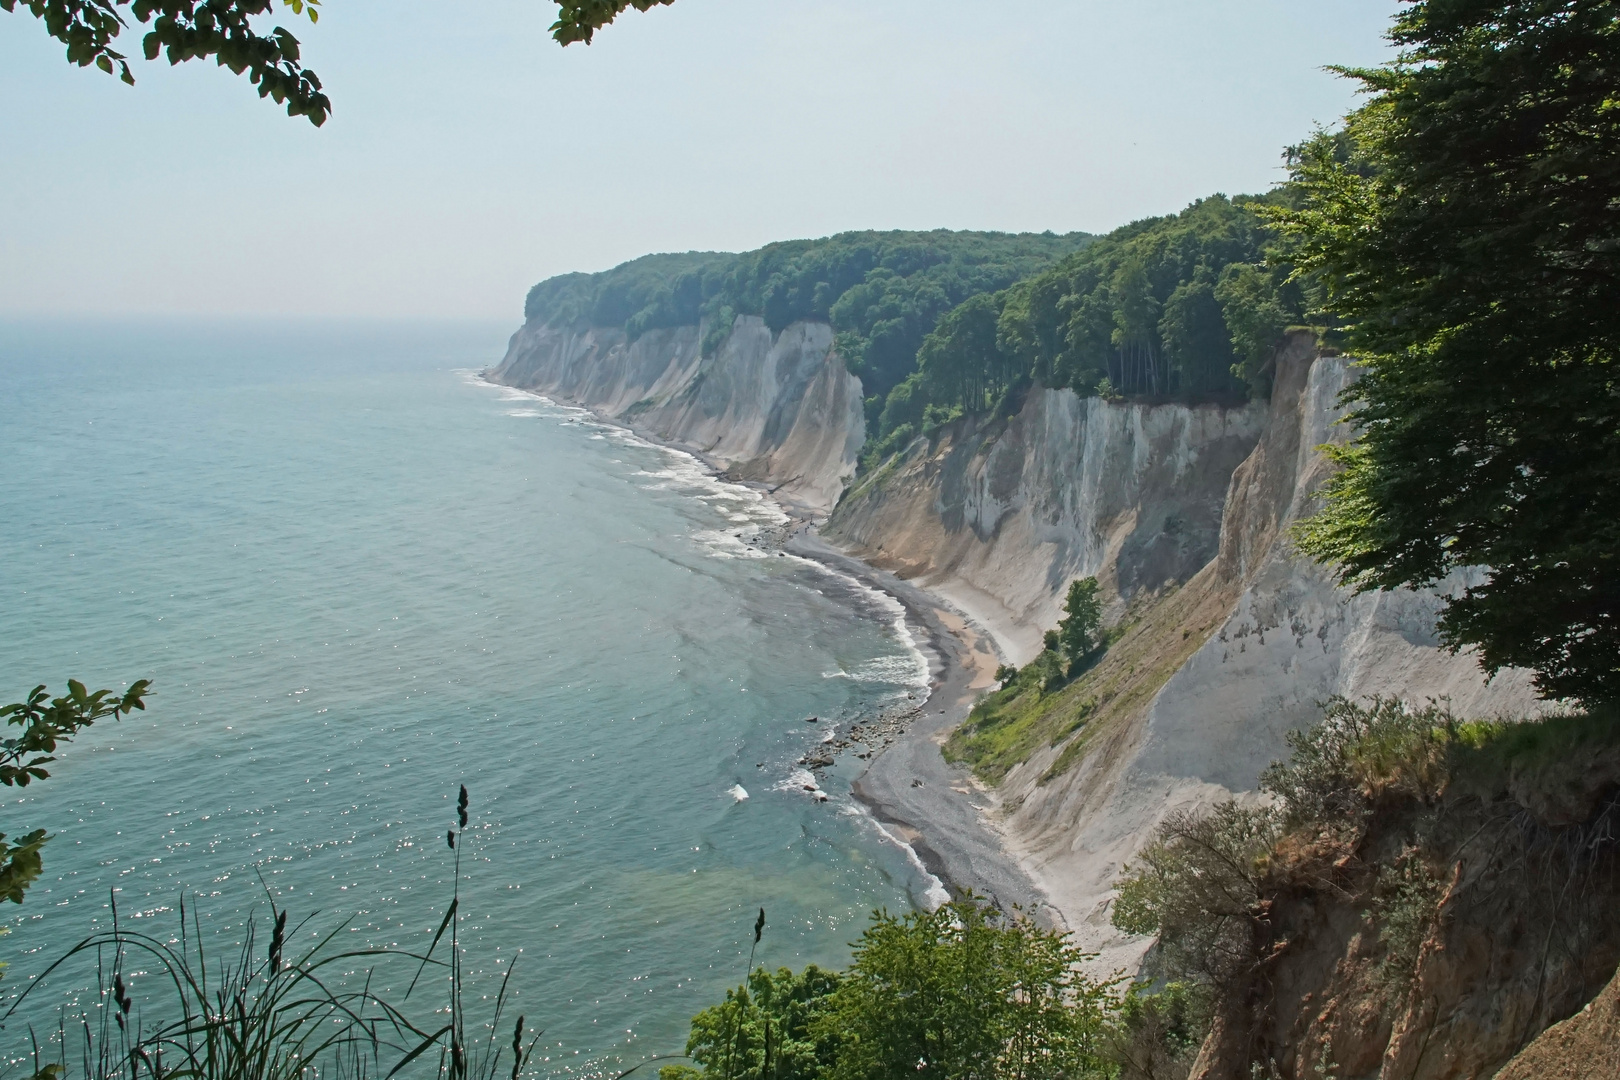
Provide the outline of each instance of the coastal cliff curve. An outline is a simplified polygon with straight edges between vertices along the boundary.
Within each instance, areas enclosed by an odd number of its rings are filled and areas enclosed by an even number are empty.
[[[830,513],[853,474],[865,435],[860,381],[848,373],[833,346],[832,330],[825,322],[799,321],[774,334],[757,316],[738,316],[730,333],[711,357],[702,356],[703,326],[652,329],[631,340],[622,328],[556,327],[531,321],[514,333],[503,361],[488,373],[493,381],[582,405],[650,437],[701,455],[732,479],[764,483],[778,501],[804,517],[821,518]]]
[[[1084,945],[1109,970],[1134,967],[1148,942],[1120,935],[1108,922],[1114,882],[1169,812],[1253,794],[1262,768],[1286,754],[1286,732],[1314,723],[1330,695],[1444,698],[1462,716],[1529,715],[1539,707],[1525,673],[1505,670],[1487,684],[1472,656],[1447,652],[1434,632],[1440,594],[1400,590],[1353,595],[1337,586],[1328,570],[1297,554],[1287,536],[1292,523],[1310,512],[1329,464],[1319,447],[1348,438],[1338,402],[1355,369],[1300,331],[1278,352],[1270,401],[1236,408],[1103,402],[1064,391],[1033,390],[1016,415],[1000,423],[961,421],[877,470],[854,487],[823,530],[828,540],[945,598],[993,632],[1004,655],[1021,664],[1040,650],[1040,633],[1058,622],[1065,587],[1075,576],[1098,576],[1117,638],[1101,664],[997,729],[999,759],[962,754],[983,780],[1004,840]]]
[[[1460,716],[1528,716],[1540,708],[1525,673],[1506,670],[1487,683],[1472,656],[1447,652],[1434,632],[1439,592],[1393,591],[1351,595],[1289,543],[1288,527],[1310,512],[1329,464],[1319,447],[1348,437],[1338,402],[1355,369],[1304,332],[1293,334],[1275,358],[1271,399],[1234,406],[1108,401],[1067,390],[1031,389],[1011,417],[963,417],[857,479],[856,460],[864,437],[860,381],[846,372],[825,323],[799,322],[774,335],[758,318],[741,317],[716,353],[702,357],[700,326],[653,330],[630,342],[622,330],[523,327],[492,379],[586,405],[643,433],[703,455],[735,479],[761,482],[804,517],[827,516],[823,539],[988,629],[1002,658],[1024,664],[1041,649],[1041,634],[1057,622],[1068,581],[1091,574],[1100,579],[1115,641],[1096,668],[1041,700],[991,769],[968,757],[978,775],[973,785],[935,749],[972,703],[970,692],[870,766],[867,787],[886,796],[893,816],[943,851],[939,806],[920,797],[955,790],[979,807],[1060,921],[1110,970],[1135,967],[1148,941],[1120,935],[1108,921],[1116,879],[1167,814],[1233,797],[1253,798],[1260,770],[1286,753],[1286,733],[1314,722],[1328,696],[1445,698]]]

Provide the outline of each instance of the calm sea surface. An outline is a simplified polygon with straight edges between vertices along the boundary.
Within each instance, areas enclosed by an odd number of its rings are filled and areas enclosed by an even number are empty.
[[[51,830],[44,876],[21,907],[6,905],[4,997],[12,997],[73,941],[109,924],[109,897],[145,930],[171,937],[184,897],[215,945],[239,941],[250,912],[265,918],[266,890],[305,924],[300,940],[351,919],[343,943],[424,947],[446,908],[454,871],[445,840],[459,783],[470,789],[472,820],[463,844],[466,966],[481,994],[516,956],[512,985],[553,1075],[592,1075],[683,1047],[688,1017],[741,979],[758,907],[768,912],[760,959],[772,965],[841,964],[871,908],[906,909],[931,882],[850,803],[845,781],[829,776],[825,804],[807,793],[793,763],[831,728],[917,691],[926,672],[892,602],[795,558],[758,556],[738,539],[781,519],[757,494],[709,479],[693,462],[539,399],[479,383],[472,372],[499,359],[507,326],[0,323],[0,524],[0,702],[20,700],[34,684],[155,682],[147,713],[99,724],[61,753],[49,782],[4,794],[0,831]],[[8,1058],[27,1047],[27,1022],[53,1027],[62,1004],[92,1000],[80,968],[48,980],[0,1036]]]

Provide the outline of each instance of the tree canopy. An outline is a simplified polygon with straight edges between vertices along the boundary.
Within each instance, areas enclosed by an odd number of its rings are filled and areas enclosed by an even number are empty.
[[[1476,648],[1485,668],[1529,667],[1542,694],[1594,702],[1620,698],[1620,281],[1620,10],[1613,0],[1426,0],[1399,14],[1392,37],[1404,52],[1386,68],[1347,71],[1371,96],[1338,132],[1321,132],[1295,151],[1292,177],[1303,201],[1277,216],[1299,266],[1325,283],[1327,308],[1343,318],[1362,376],[1347,394],[1358,437],[1335,457],[1342,469],[1325,489],[1326,508],[1297,532],[1304,550],[1338,566],[1343,581],[1361,589],[1432,585],[1458,569],[1477,568],[1444,609],[1439,628],[1451,646]]]
[[[976,296],[942,318],[920,346],[915,372],[890,392],[876,428],[879,454],[916,431],[960,413],[989,409],[1011,388],[1031,381],[1050,388],[1072,387],[1082,394],[1214,397],[1267,393],[1269,360],[1288,325],[1312,319],[1312,288],[1290,278],[1288,267],[1267,262],[1271,234],[1259,211],[1288,197],[1288,192],[1262,197],[1213,196],[1196,202],[1179,214],[1137,221],[1107,234],[1053,266],[992,295]]]
[[[1079,968],[1088,957],[1064,933],[1041,928],[1025,917],[1009,917],[969,895],[929,912],[873,913],[846,971],[836,974],[811,966],[797,977],[787,969],[750,971],[748,983],[694,1018],[687,1052],[702,1070],[677,1065],[660,1070],[662,1080],[876,1080],[902,1076],[956,1080],[991,1076],[1023,1080],[1114,1076],[1103,1045],[1114,1003],[1109,984],[1087,977]]]
[[[719,345],[739,314],[760,316],[775,332],[800,319],[828,320],[837,334],[838,349],[852,372],[861,378],[875,418],[890,389],[914,370],[920,345],[942,315],[973,296],[996,291],[1045,269],[1091,240],[1086,234],[1017,234],[935,230],[844,233],[821,239],[778,242],[744,254],[698,253],[649,255],[598,274],[567,274],[544,281],[531,288],[525,308],[526,318],[551,325],[623,327],[632,339],[654,328],[704,323],[706,354]]]
[[[591,43],[595,32],[613,21],[619,14],[632,7],[639,11],[645,12],[656,6],[672,4],[675,0],[558,0],[559,16],[550,29],[556,41],[565,46],[574,42]]]
[[[277,0],[0,0],[0,9],[13,13],[19,6],[43,22],[48,34],[66,46],[68,62],[82,67],[93,66],[132,85],[135,81],[126,53],[114,49],[114,43],[129,26],[126,14],[137,23],[151,28],[142,37],[142,52],[148,61],[164,56],[172,65],[189,60],[211,58],[237,75],[246,74],[262,96],[286,105],[289,117],[306,116],[315,126],[323,125],[333,108],[316,73],[302,65],[300,42],[282,26],[261,32],[252,25],[253,18],[274,13]],[[558,0],[558,18],[549,29],[558,44],[590,43],[595,32],[631,6],[642,12],[674,0]],[[317,23],[320,0],[280,0],[280,5]]]

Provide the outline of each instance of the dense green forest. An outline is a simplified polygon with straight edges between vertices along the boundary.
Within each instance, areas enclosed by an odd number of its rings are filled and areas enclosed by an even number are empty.
[[[890,392],[873,432],[879,453],[957,414],[991,409],[1007,392],[1030,381],[1052,388],[1071,387],[1083,394],[1207,399],[1268,392],[1268,361],[1288,325],[1307,321],[1312,292],[1290,278],[1288,266],[1266,258],[1270,237],[1264,209],[1287,201],[1287,189],[1264,197],[1205,197],[1177,215],[1146,219],[1123,226],[1052,267],[999,292],[974,297],[945,316],[920,347],[916,370]]]
[[[704,354],[717,350],[739,313],[761,316],[777,332],[797,319],[825,319],[834,327],[841,356],[863,383],[874,452],[884,452],[954,416],[993,408],[1009,391],[1032,382],[1091,394],[1211,399],[1267,392],[1269,356],[1289,325],[1307,321],[1312,297],[1277,259],[1266,260],[1270,236],[1262,214],[1289,198],[1286,190],[1265,197],[1206,197],[1176,215],[1136,221],[1105,236],[936,232],[843,233],[826,239],[780,242],[742,255],[699,253],[649,255],[598,274],[575,273],[547,279],[530,290],[525,317],[552,325],[623,326],[632,339],[652,329],[704,323]]]
[[[998,290],[1043,271],[1091,241],[1087,234],[1021,234],[938,231],[849,232],[822,239],[779,242],[745,254],[694,253],[650,255],[597,274],[574,273],[547,279],[529,291],[525,318],[552,325],[623,326],[632,339],[651,329],[706,322],[704,352],[712,355],[739,314],[760,316],[775,332],[800,319],[828,320],[837,332],[839,350],[851,372],[861,377],[874,419],[890,389],[913,372],[919,347],[943,314],[973,296]]]

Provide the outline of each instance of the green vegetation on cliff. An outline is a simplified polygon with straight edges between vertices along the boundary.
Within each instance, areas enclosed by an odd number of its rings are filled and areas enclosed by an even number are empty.
[[[1210,587],[1207,580],[1196,577],[1190,585],[1139,594],[1114,627],[1102,631],[1098,611],[1088,609],[1084,581],[1072,584],[1068,618],[1048,635],[1047,648],[1021,669],[1003,667],[997,674],[1003,686],[978,701],[966,721],[951,734],[943,750],[949,760],[963,762],[988,783],[998,783],[1015,767],[1049,748],[1061,748],[1042,773],[1042,783],[1068,770],[1142,709],[1204,642],[1229,612],[1230,594]],[[1088,626],[1089,651],[1077,647]]]
[[[551,325],[623,327],[632,339],[651,329],[707,322],[705,353],[714,352],[739,314],[760,316],[775,332],[802,318],[828,321],[837,333],[840,353],[879,406],[890,388],[912,372],[920,344],[944,313],[973,296],[997,290],[1035,274],[1082,247],[1090,238],[1084,234],[1016,234],[938,230],[845,233],[821,239],[778,242],[743,254],[698,253],[650,255],[597,274],[566,274],[543,281],[530,290],[525,308],[526,319]]]
[[[1123,931],[1156,935],[1146,974],[1188,986],[1202,1026],[1216,1025],[1203,1053],[1223,1075],[1311,1075],[1356,1062],[1392,1060],[1420,1051],[1430,1032],[1467,1030],[1477,1016],[1519,1015],[1517,1023],[1480,1025],[1454,1075],[1490,1075],[1543,1028],[1578,1009],[1611,978],[1620,950],[1620,851],[1612,827],[1620,778],[1620,727],[1611,715],[1565,714],[1527,721],[1463,721],[1435,704],[1415,709],[1389,698],[1359,704],[1336,698],[1316,726],[1289,736],[1290,757],[1266,770],[1259,785],[1270,802],[1231,802],[1170,814],[1124,875],[1111,920]],[[1340,1026],[1299,1011],[1301,1000],[1367,1001],[1366,1022]],[[1278,984],[1293,987],[1292,998],[1265,992]]]
[[[1477,649],[1484,668],[1529,667],[1543,695],[1595,702],[1620,700],[1620,418],[1620,53],[1620,4],[1607,0],[1453,0],[1410,5],[1397,17],[1392,39],[1404,49],[1399,63],[1351,73],[1372,95],[1339,132],[1319,134],[1296,152],[1293,171],[1300,207],[1279,216],[1294,259],[1326,285],[1326,306],[1348,323],[1348,344],[1365,373],[1349,394],[1359,438],[1335,457],[1343,469],[1326,489],[1327,509],[1298,532],[1304,551],[1338,565],[1344,582],[1363,588],[1425,587],[1464,567],[1490,567],[1447,603],[1439,626],[1448,645]]]
[[[946,315],[921,345],[915,372],[890,392],[875,431],[881,452],[956,415],[989,410],[1006,391],[1031,381],[1049,388],[1071,387],[1083,395],[1141,395],[1201,399],[1265,394],[1270,381],[1267,364],[1289,325],[1310,321],[1314,290],[1292,279],[1288,266],[1267,259],[1271,238],[1261,210],[1291,197],[1287,190],[1265,197],[1209,196],[1176,215],[1146,219],[1121,227],[1047,270],[999,292],[975,297]]]

